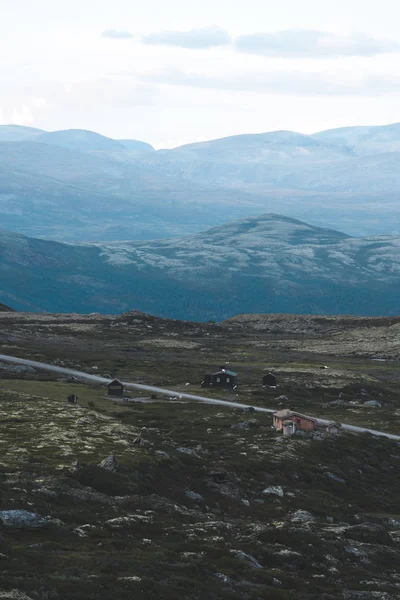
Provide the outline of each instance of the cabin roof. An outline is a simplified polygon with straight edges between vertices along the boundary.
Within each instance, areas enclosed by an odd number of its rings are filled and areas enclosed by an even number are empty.
[[[107,385],[108,387],[112,385],[118,385],[123,386],[123,383],[117,379],[114,379],[114,380],[108,383]]]
[[[282,420],[290,418],[291,416],[295,416],[305,420],[311,421],[317,424],[317,420],[311,417],[306,416],[300,413],[293,411],[289,409],[284,409],[282,410],[274,413],[274,417],[276,417]]]
[[[238,375],[236,372],[231,371],[227,369],[221,369],[217,371],[211,374],[214,375],[226,374],[230,376],[235,377]]]

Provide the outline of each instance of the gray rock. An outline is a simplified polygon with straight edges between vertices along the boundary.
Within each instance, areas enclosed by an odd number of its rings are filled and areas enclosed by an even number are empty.
[[[110,455],[99,464],[99,467],[108,471],[115,472],[117,472],[119,467],[118,463],[116,459],[113,455]]]
[[[154,453],[157,455],[167,459],[170,459],[170,455],[166,452],[161,450],[158,450]]]
[[[329,407],[333,407],[344,406],[346,405],[346,402],[342,399],[335,399],[337,400],[333,400],[328,403]]]
[[[178,447],[177,450],[179,452],[193,456],[198,457],[198,455],[196,451],[194,449],[182,447]]]
[[[294,436],[296,437],[305,438],[309,436],[309,434],[305,431],[299,429],[295,431]]]
[[[185,497],[193,502],[197,503],[201,503],[204,502],[204,497],[199,494],[195,492],[188,490],[186,490],[185,493]]]
[[[216,573],[215,576],[217,579],[224,583],[228,585],[233,585],[234,581],[228,576],[222,573]]]
[[[282,402],[288,402],[289,400],[289,398],[285,395],[281,395],[278,397],[274,398],[274,400]]]
[[[271,486],[265,489],[264,489],[262,493],[268,495],[275,495],[282,498],[284,496],[284,492],[282,487],[280,486]]]
[[[393,518],[389,518],[388,521],[389,526],[393,528],[400,529],[400,520],[398,520]]]
[[[263,568],[254,557],[240,550],[230,550],[230,552],[236,556],[244,562],[247,562],[251,564],[254,568],[261,569]]]
[[[38,529],[50,526],[54,521],[49,517],[41,517],[40,515],[23,510],[10,510],[6,511],[0,511],[0,520],[3,526],[12,529]]]
[[[364,406],[368,407],[381,408],[382,406],[382,404],[378,401],[374,400],[370,400],[365,402],[364,401]]]
[[[291,517],[290,519],[292,523],[310,523],[315,522],[315,517],[309,512],[305,510],[297,510]]]
[[[327,474],[326,472],[326,477],[336,483],[342,484],[346,484],[346,481],[342,478],[334,474],[335,473],[328,472]]]

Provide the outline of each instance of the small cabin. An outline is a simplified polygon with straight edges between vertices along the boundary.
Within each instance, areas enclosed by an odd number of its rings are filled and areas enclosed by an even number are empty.
[[[277,385],[277,379],[275,375],[274,376],[271,372],[263,376],[262,381],[264,387],[276,387]]]
[[[278,430],[284,430],[284,423],[291,421],[295,422],[296,429],[294,430],[311,431],[315,431],[317,424],[317,420],[312,418],[290,410],[289,409],[285,409],[274,413],[273,418],[273,426]]]
[[[72,394],[67,397],[68,404],[77,404],[78,399],[80,399],[74,394]]]
[[[341,430],[341,424],[336,422],[331,422],[326,425],[326,431],[328,434],[335,435],[339,434]]]
[[[119,380],[115,379],[114,380],[110,382],[107,386],[108,390],[108,396],[118,397],[122,397],[124,394],[124,386]]]
[[[237,384],[238,374],[225,368],[226,367],[220,367],[220,369],[216,372],[204,375],[204,379],[202,383],[202,387],[213,387],[230,388],[234,388]]]

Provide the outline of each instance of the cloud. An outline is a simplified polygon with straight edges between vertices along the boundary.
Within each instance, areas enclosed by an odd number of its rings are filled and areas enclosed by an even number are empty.
[[[131,39],[134,37],[133,34],[126,30],[117,30],[109,29],[111,30],[106,30],[102,32],[102,37],[112,39],[124,40],[125,39]]]
[[[239,37],[234,42],[235,49],[242,52],[267,56],[296,57],[300,58],[305,57],[309,58],[351,56],[371,56],[391,52],[400,52],[400,43],[380,41],[363,34],[355,34],[348,36],[342,36],[322,31],[302,30],[292,30],[273,33],[256,33]]]
[[[167,85],[184,86],[186,87],[261,93],[270,93],[284,95],[315,96],[360,96],[373,97],[385,94],[400,94],[400,75],[391,75],[369,74],[355,73],[351,70],[337,71],[311,72],[289,71],[237,71],[231,75],[223,74],[208,75],[201,73],[180,71],[171,69],[152,72],[140,75],[143,81]]]
[[[217,26],[207,27],[208,28],[194,29],[187,31],[164,31],[147,35],[141,39],[145,44],[158,45],[164,45],[173,46],[190,49],[200,49],[226,45],[230,45],[232,41],[229,33],[225,30]]]

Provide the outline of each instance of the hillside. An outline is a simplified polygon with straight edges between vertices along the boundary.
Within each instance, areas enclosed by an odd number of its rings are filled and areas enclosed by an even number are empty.
[[[400,126],[394,124],[382,127],[347,128],[307,135],[286,131],[242,135],[188,145],[170,150],[155,151],[148,143],[127,139],[115,140],[91,131],[73,130],[49,132],[13,125],[0,125],[0,215],[3,227],[29,236],[70,241],[140,240],[198,233],[206,228],[244,217],[276,212],[359,236],[397,233],[396,223],[400,221],[399,170]],[[65,221],[69,226],[59,227]]]
[[[163,600],[354,600],[374,598],[396,600],[400,586],[398,574],[400,529],[398,510],[400,499],[398,442],[366,435],[313,433],[287,439],[272,428],[271,414],[183,401],[176,396],[147,397],[143,392],[128,390],[125,403],[107,396],[104,386],[0,362],[0,437],[3,449],[0,469],[2,593],[4,600],[76,600],[117,598],[123,600],[156,596]],[[400,434],[398,319],[378,319],[271,315],[238,317],[219,325],[159,319],[136,311],[116,316],[0,313],[0,344],[4,352],[96,374],[186,392],[268,408],[289,408],[329,419]],[[201,389],[203,374],[221,363],[240,373],[237,390]],[[261,377],[271,369],[278,377],[278,389],[262,388]],[[70,394],[78,395],[78,405],[66,403]],[[363,349],[366,331],[370,337]]]
[[[11,312],[14,310],[8,306],[5,305],[0,303],[0,312]]]
[[[144,239],[174,236],[184,233],[197,232],[201,227],[214,225],[216,219],[225,222],[234,216],[240,217],[259,212],[260,199],[256,195],[217,189],[213,190],[155,172],[151,169],[114,161],[109,158],[51,145],[27,141],[18,143],[12,142],[0,142],[0,204],[1,224],[3,228],[33,235],[74,241],[85,240]]]
[[[214,319],[221,320],[239,313],[273,312],[327,314],[394,315],[398,310],[400,262],[400,238],[388,236],[369,238],[352,238],[339,232],[315,227],[283,216],[267,214],[261,217],[247,219],[209,230],[202,234],[178,239],[141,242],[81,244],[65,244],[28,238],[5,232],[0,235],[0,276],[2,283],[0,301],[12,303],[15,308],[34,311],[93,312],[113,313],[134,309],[170,317],[200,320]]]

